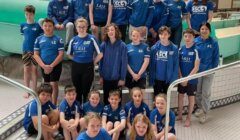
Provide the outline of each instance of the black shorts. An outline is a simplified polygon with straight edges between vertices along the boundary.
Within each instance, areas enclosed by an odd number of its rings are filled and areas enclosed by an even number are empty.
[[[188,96],[195,96],[196,90],[197,92],[197,85],[195,84],[190,84],[188,83],[186,87],[185,85],[185,87],[180,84],[178,84],[178,90],[179,94],[183,94],[187,93]]]
[[[129,87],[127,88],[132,89],[134,87],[138,87],[142,89],[145,89],[146,87],[146,78],[141,78],[137,81],[134,81],[132,77],[130,76],[126,76],[126,87]]]
[[[22,56],[22,60],[24,65],[27,66],[31,65],[32,64],[36,66],[37,64],[37,63],[33,56],[33,52],[24,52]]]
[[[167,94],[168,86],[169,88],[169,83],[167,83],[164,81],[158,80],[154,80],[154,87],[153,85],[154,91],[154,96],[158,95],[160,93]]]
[[[94,22],[94,25],[99,27],[103,27],[106,26],[106,22]]]
[[[44,82],[54,82],[59,81],[62,69],[62,63],[59,63],[58,65],[54,67],[52,72],[49,74],[45,74],[43,69],[41,68],[42,75],[44,79]]]
[[[38,133],[38,132],[35,128],[33,124],[33,122],[31,122],[28,127],[27,130],[26,130],[29,135],[33,135]]]

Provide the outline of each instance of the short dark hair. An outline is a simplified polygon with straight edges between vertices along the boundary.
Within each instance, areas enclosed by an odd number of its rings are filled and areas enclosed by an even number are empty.
[[[206,26],[209,30],[211,33],[211,27],[210,23],[206,22],[202,22],[204,23],[201,23],[200,28],[200,30],[202,26]]]
[[[165,26],[163,26],[159,28],[158,33],[161,34],[165,31],[167,31],[171,36],[171,31],[169,27]]]
[[[191,35],[195,36],[195,33],[193,29],[187,28],[189,29],[187,29],[183,31],[183,35],[186,34],[193,34]]]
[[[24,9],[25,13],[26,12],[35,14],[35,7],[32,5],[26,5]]]
[[[66,94],[67,92],[76,91],[76,88],[72,85],[66,85],[64,89],[64,93]]]
[[[46,21],[46,23],[49,22],[53,24],[54,26],[54,21],[53,20],[49,18],[45,18],[42,22],[42,26]]]
[[[105,41],[109,40],[108,34],[107,34],[110,27],[114,27],[115,29],[115,36],[116,40],[122,39],[121,38],[122,36],[120,31],[117,25],[113,23],[111,23],[111,24],[105,27],[103,37],[103,41]]]
[[[42,83],[37,89],[37,94],[39,97],[40,93],[45,92],[51,94],[52,94],[52,86],[48,83]]]

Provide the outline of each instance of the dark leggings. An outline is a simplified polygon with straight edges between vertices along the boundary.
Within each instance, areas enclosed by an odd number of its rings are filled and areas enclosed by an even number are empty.
[[[77,101],[80,101],[78,102],[83,103],[87,101],[88,94],[92,85],[92,84],[94,77],[94,67],[93,62],[89,63],[79,63],[73,62],[72,65],[72,75],[71,73],[73,85],[75,86],[77,94]]]

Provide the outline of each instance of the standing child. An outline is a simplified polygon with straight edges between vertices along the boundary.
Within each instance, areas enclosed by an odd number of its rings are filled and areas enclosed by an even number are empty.
[[[58,89],[58,81],[59,81],[62,69],[62,64],[61,62],[63,58],[64,50],[64,45],[62,39],[54,34],[54,23],[51,19],[45,18],[43,21],[43,25],[44,35],[39,36],[36,40],[35,42],[34,51],[34,57],[41,68],[42,74],[44,81],[45,82],[50,83],[53,89],[52,100],[53,104],[57,105]]]
[[[112,135],[112,140],[118,140],[119,138],[120,133],[125,127],[126,123],[125,110],[120,106],[119,105],[120,100],[121,100],[120,96],[120,92],[116,90],[115,91],[111,91],[108,99],[110,103],[110,105],[106,105],[104,108],[102,116],[102,124],[104,129],[111,135]]]
[[[126,75],[127,69],[127,49],[125,44],[121,39],[121,32],[120,32],[118,27],[114,24],[110,24],[110,25],[106,27],[106,31],[104,35],[104,41],[101,45],[103,54],[103,57],[101,61],[99,70],[100,72],[100,83],[103,84],[104,97],[104,101],[105,105],[109,104],[108,100],[109,92],[109,91],[118,89],[123,86],[124,86],[125,82]]]
[[[183,32],[183,34],[184,40],[186,45],[182,46],[179,51],[179,76],[180,78],[189,76],[197,73],[199,66],[200,61],[199,59],[198,52],[195,47],[194,42],[194,30],[192,29],[187,29],[187,30]],[[178,106],[179,110],[178,115],[178,120],[182,120],[182,115],[183,103],[184,93],[187,93],[188,97],[189,107],[188,114],[184,125],[185,127],[189,127],[191,122],[191,115],[194,107],[195,101],[195,93],[197,89],[197,79],[192,79],[194,80],[186,81],[178,85],[178,93],[179,91],[178,98]]]
[[[76,91],[75,87],[71,85],[67,85],[66,87],[65,85],[65,99],[61,102],[59,107],[60,113],[60,122],[63,129],[64,137],[67,140],[71,140],[71,138],[74,140],[76,139],[78,134],[77,130],[78,124],[79,126],[80,109],[80,105],[78,101],[76,101]]]
[[[131,128],[130,135],[130,140],[155,140],[155,138],[154,134],[152,130],[151,123],[147,116],[143,114],[139,114],[137,115],[136,115],[133,121],[132,125],[133,127]]]
[[[37,92],[41,104],[42,112],[42,133],[44,140],[53,140],[53,133],[57,131],[59,127],[59,111],[57,110],[55,105],[53,105],[51,101],[50,102],[52,92],[52,88],[51,85],[47,84],[42,84],[38,87]],[[37,134],[38,124],[38,120],[37,101],[35,100],[33,100],[28,106],[26,110],[25,115],[23,121],[23,125],[28,134],[32,135],[33,134]]]
[[[83,116],[87,115],[89,112],[93,112],[98,114],[101,115],[103,110],[103,106],[104,107],[102,103],[100,101],[100,92],[97,90],[91,90],[88,96],[89,100],[88,102],[84,103],[82,109],[83,107]],[[80,125],[82,129],[86,128],[87,124],[86,126],[86,120],[84,117],[80,119]]]
[[[87,130],[81,133],[80,134],[77,139],[78,140],[111,140],[111,136],[107,133],[105,129],[101,128],[101,119],[100,115],[99,115],[95,113],[91,112],[92,113],[89,113],[86,117]]]
[[[169,86],[172,82],[178,78],[178,50],[176,46],[168,40],[171,34],[170,28],[166,27],[167,26],[162,26],[159,30],[159,36],[160,40],[151,48],[150,65],[150,85],[153,85],[154,90],[154,94],[155,96],[160,93],[167,93],[167,90]]]
[[[32,81],[32,88],[35,92],[36,91],[37,81],[37,63],[35,59],[33,57],[33,51],[35,39],[42,33],[42,30],[39,24],[34,21],[35,11],[35,7],[31,5],[27,5],[24,9],[26,21],[26,23],[22,23],[20,26],[20,31],[21,33],[24,37],[22,49],[23,53],[22,58],[24,65],[24,82],[25,86],[30,87],[30,81]],[[28,98],[30,94],[26,93],[23,97]]]
[[[126,78],[126,85],[129,89],[129,92],[133,87],[137,87],[141,88],[144,94],[144,95],[142,96],[147,97],[143,100],[147,103],[152,104],[148,101],[153,102],[147,98],[150,95],[145,95],[145,93],[144,91],[146,87],[146,70],[148,66],[150,57],[150,49],[147,44],[143,43],[141,43],[141,37],[140,30],[138,29],[133,29],[131,33],[131,35],[132,43],[128,44],[127,47],[128,64],[127,67],[128,70]]]
[[[155,105],[157,107],[153,110],[152,111],[150,115],[150,120],[152,124],[152,128],[155,136],[156,138],[156,140],[164,140],[165,123],[166,111],[167,102],[166,95],[164,94],[158,94],[155,98]],[[169,126],[168,140],[176,140],[175,131],[174,124],[175,126],[175,114],[170,109],[169,116]]]
[[[130,130],[132,129],[132,125],[134,117],[138,114],[143,114],[147,116],[148,118],[150,115],[150,111],[148,106],[143,101],[143,93],[141,89],[137,87],[136,87],[132,88],[132,89],[130,93],[132,98],[132,101],[128,102],[125,107],[125,110],[127,114],[127,125],[128,129],[126,137],[127,136],[128,138]]]

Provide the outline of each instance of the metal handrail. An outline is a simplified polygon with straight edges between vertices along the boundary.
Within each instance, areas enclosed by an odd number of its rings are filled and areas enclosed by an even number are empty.
[[[204,76],[212,74],[219,70],[240,64],[240,61],[236,61],[236,62],[231,63],[217,67],[213,69],[212,69],[202,72],[195,74],[193,74],[193,75],[178,79],[171,83],[169,87],[168,86],[167,97],[167,105],[166,112],[165,125],[165,129],[164,140],[167,140],[167,136],[169,131],[168,132],[169,119],[170,103],[171,92],[174,86],[176,86],[176,85],[185,81],[190,80]]]
[[[37,92],[35,92],[29,88],[21,84],[6,77],[2,75],[0,75],[0,80],[2,81],[10,84],[27,92],[28,93],[30,93],[35,98],[37,102],[38,118],[38,134],[36,139],[39,140],[40,140],[42,131],[41,120],[42,113],[41,104],[37,94],[35,93]]]

